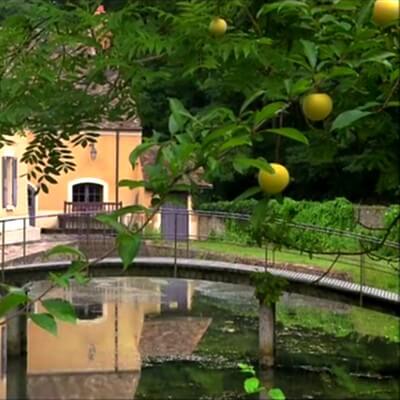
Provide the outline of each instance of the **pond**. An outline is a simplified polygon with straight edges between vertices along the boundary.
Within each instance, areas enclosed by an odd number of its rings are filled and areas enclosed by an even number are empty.
[[[93,280],[88,287],[72,286],[69,290],[57,289],[49,293],[48,297],[62,297],[73,302],[79,319],[76,325],[59,322],[57,338],[28,322],[26,357],[5,361],[6,341],[2,333],[2,358],[0,380],[0,397],[11,399],[226,399],[264,398],[259,395],[246,395],[243,390],[244,376],[236,366],[241,361],[257,366],[258,334],[257,304],[253,297],[252,289],[244,286],[198,281],[148,278],[106,278]],[[256,370],[265,387],[280,387],[289,399],[399,399],[399,344],[398,319],[351,306],[286,293],[277,307],[277,366],[270,370]],[[47,286],[46,281],[34,285],[33,292],[39,293]]]

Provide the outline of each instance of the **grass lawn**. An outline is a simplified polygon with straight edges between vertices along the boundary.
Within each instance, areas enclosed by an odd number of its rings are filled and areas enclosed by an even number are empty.
[[[395,292],[399,292],[399,276],[390,265],[382,261],[374,265],[369,259],[365,266],[365,284],[371,286],[388,290]],[[192,241],[189,248],[205,251],[226,254],[243,257],[255,258],[265,260],[265,250],[260,248],[228,243],[219,241],[209,241]],[[308,265],[326,270],[331,264],[334,257],[326,256],[313,256],[312,260],[308,255],[297,253],[287,250],[282,249],[281,251],[275,251],[275,261],[296,264]],[[332,271],[345,272],[349,274],[356,283],[360,283],[360,268],[357,258],[347,256],[342,256],[335,265]],[[272,250],[270,249],[268,253],[268,260],[272,261]],[[379,271],[374,269],[379,267]]]

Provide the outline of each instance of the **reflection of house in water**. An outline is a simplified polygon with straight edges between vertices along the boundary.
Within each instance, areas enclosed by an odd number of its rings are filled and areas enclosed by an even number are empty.
[[[6,326],[1,324],[0,329],[0,400],[6,399],[7,391],[7,364],[6,341]]]
[[[28,321],[28,362],[27,366],[28,378],[28,399],[63,398],[132,398],[139,381],[142,357],[153,356],[177,355],[180,351],[185,355],[193,352],[211,321],[205,318],[192,318],[185,316],[177,316],[176,313],[186,312],[190,309],[193,292],[192,283],[185,281],[169,281],[167,285],[147,280],[127,280],[119,280],[119,284],[101,285],[93,290],[97,294],[89,299],[78,292],[53,294],[51,296],[69,298],[74,303],[79,320],[76,325],[58,322],[58,337],[51,335]],[[128,291],[130,281],[137,294],[130,298],[122,299],[124,291]],[[145,314],[154,316],[145,320]],[[36,312],[43,311],[37,306]],[[161,317],[153,317],[161,312]]]
[[[143,358],[179,356],[189,356],[195,351],[201,339],[207,330],[212,319],[206,318],[195,318],[181,315],[188,315],[188,311],[191,309],[194,290],[193,282],[185,280],[173,280],[167,285],[162,288],[161,316],[146,318],[143,328],[140,344],[140,353]]]

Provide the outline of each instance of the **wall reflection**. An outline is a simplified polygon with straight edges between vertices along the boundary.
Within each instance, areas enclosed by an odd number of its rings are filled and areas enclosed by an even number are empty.
[[[72,288],[67,291],[59,289],[50,293],[49,297],[60,297],[70,300],[75,306],[79,320],[76,325],[58,322],[58,336],[52,336],[29,321],[27,328],[27,394],[29,399],[86,398],[96,399],[115,398],[133,398],[139,381],[142,360],[149,357],[160,357],[182,355],[189,355],[194,352],[199,342],[209,326],[211,320],[207,318],[192,318],[188,315],[191,308],[194,289],[192,282],[174,280],[164,281],[145,279],[121,279],[116,281],[108,280],[88,289],[83,293],[81,288]],[[38,303],[35,307],[36,312],[44,312]]]

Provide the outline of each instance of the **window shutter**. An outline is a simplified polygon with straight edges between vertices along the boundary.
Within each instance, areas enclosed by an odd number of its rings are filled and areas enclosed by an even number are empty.
[[[15,208],[17,206],[18,186],[18,176],[17,172],[18,165],[17,160],[18,159],[14,158],[12,160],[12,204]]]
[[[7,183],[7,157],[2,157],[2,185],[3,189],[2,194],[2,207],[6,209],[7,203],[8,190]]]

